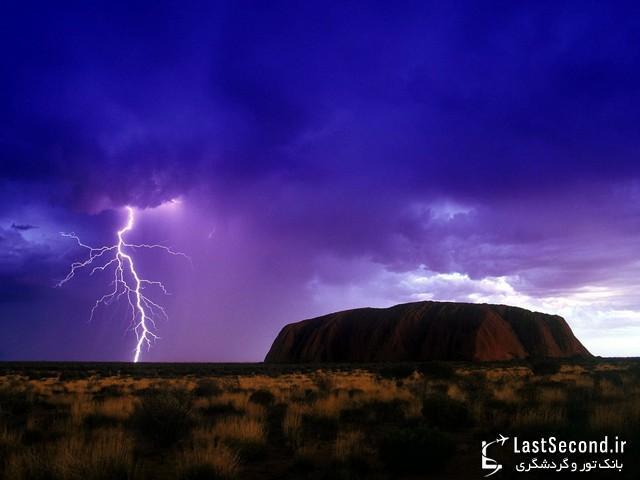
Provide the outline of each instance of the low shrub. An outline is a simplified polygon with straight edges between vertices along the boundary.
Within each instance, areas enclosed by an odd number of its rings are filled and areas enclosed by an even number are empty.
[[[95,412],[97,413],[91,413],[85,416],[83,422],[84,426],[88,429],[95,429],[105,427],[114,427],[118,425],[118,419],[113,417]]]
[[[413,374],[416,369],[412,366],[404,364],[395,364],[393,365],[384,366],[379,369],[378,374],[381,378],[388,379],[394,379],[401,380],[406,378]]]
[[[27,392],[23,391],[14,391],[4,388],[0,390],[0,419],[5,418],[13,419],[16,417],[26,417],[30,412],[33,406],[33,404]]]
[[[455,445],[449,437],[437,430],[423,425],[408,425],[403,428],[395,427],[387,429],[382,436],[379,449],[380,458],[386,467],[393,472],[421,474],[437,471],[444,467],[455,451]]]
[[[237,414],[243,413],[237,409],[230,401],[226,403],[221,403],[211,404],[201,408],[199,410],[202,415],[208,417],[213,417],[215,418],[221,416]]]
[[[302,420],[302,430],[304,438],[312,438],[324,441],[332,441],[336,438],[338,430],[338,419],[333,417],[310,415],[303,415]]]
[[[173,445],[186,437],[190,432],[193,426],[191,398],[186,392],[179,390],[168,390],[145,394],[138,402],[130,418],[130,426],[139,439],[154,446],[165,447]]]
[[[250,395],[248,401],[263,406],[267,407],[271,405],[275,402],[275,397],[270,391],[263,389],[254,392]]]
[[[384,401],[376,400],[367,402],[357,406],[343,409],[340,413],[340,421],[347,423],[364,425],[371,424],[395,422],[404,419],[405,415],[406,402],[398,399],[388,401]]]
[[[210,397],[222,395],[223,391],[218,382],[212,379],[202,379],[198,381],[195,389],[193,390],[193,394],[197,397]]]
[[[98,400],[106,398],[111,398],[120,397],[124,395],[121,387],[117,385],[105,385],[98,390],[94,395],[94,399]]]
[[[240,461],[236,452],[222,445],[209,445],[204,448],[186,450],[178,459],[177,476],[178,480],[223,480],[235,478],[239,472],[240,466]]]
[[[27,448],[18,454],[11,457],[6,461],[4,472],[5,478],[20,480],[63,480],[61,476],[53,469],[49,458],[46,457],[41,449]]]
[[[611,383],[615,387],[621,388],[625,385],[621,376],[618,372],[606,371],[601,371],[599,372],[595,372],[594,375],[595,380],[599,383],[603,381],[607,381]]]
[[[561,365],[558,361],[551,359],[536,359],[530,362],[530,368],[534,375],[552,375],[558,373],[560,370]]]
[[[214,438],[218,439],[234,449],[244,461],[254,461],[264,457],[266,450],[266,433],[264,424],[260,419],[246,417],[235,416],[222,419],[215,424],[213,431]]]
[[[473,419],[466,404],[463,402],[449,398],[445,395],[434,395],[423,399],[422,406],[422,414],[428,424],[444,430],[453,431],[459,430],[473,426]]]
[[[436,361],[429,362],[425,362],[417,366],[417,371],[422,374],[426,377],[430,377],[439,379],[448,380],[454,378],[456,374],[455,369],[449,364],[444,362]]]
[[[206,464],[201,464],[187,465],[179,469],[176,478],[179,480],[221,480],[225,478],[217,472],[214,466],[204,463]]]
[[[351,388],[349,389],[348,390],[348,395],[350,399],[365,395],[364,394],[364,390],[363,390],[359,388]]]
[[[354,466],[367,466],[366,457],[368,452],[366,447],[367,443],[363,433],[359,431],[340,431],[336,439],[335,446],[335,459],[338,463],[351,465]]]
[[[103,435],[96,437],[73,436],[48,445],[44,447],[33,447],[24,449],[18,454],[13,456],[8,460],[5,471],[5,478],[15,480],[64,480],[71,479],[94,480],[128,480],[133,478],[134,463],[128,438],[123,432],[105,431]]]
[[[329,375],[325,374],[317,374],[315,378],[315,383],[318,388],[319,392],[326,394],[330,393],[334,387],[334,381]]]

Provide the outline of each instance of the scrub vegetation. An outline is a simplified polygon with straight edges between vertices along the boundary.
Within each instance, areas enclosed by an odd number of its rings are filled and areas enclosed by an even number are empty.
[[[0,363],[0,478],[22,480],[105,479],[362,479],[473,478],[480,477],[480,443],[500,433],[529,439],[551,434],[561,438],[593,439],[605,434],[621,436],[632,446],[640,441],[640,363],[630,360],[555,361],[488,364],[438,363],[387,365],[276,366],[257,364],[229,365]],[[633,458],[626,459],[625,470],[615,478],[638,478],[638,467]]]

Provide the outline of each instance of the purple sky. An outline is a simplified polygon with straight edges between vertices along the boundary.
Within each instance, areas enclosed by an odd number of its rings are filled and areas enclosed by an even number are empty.
[[[61,288],[53,287],[84,252],[58,232],[75,232],[94,245],[111,244],[126,218],[124,205],[136,207],[138,221],[129,241],[163,242],[192,256],[193,264],[160,254],[140,254],[139,268],[146,276],[164,281],[172,295],[153,297],[164,304],[171,319],[156,325],[160,339],[142,359],[154,361],[260,361],[283,324],[348,307],[381,306],[421,299],[506,303],[563,315],[593,354],[638,356],[640,340],[640,256],[640,53],[639,7],[613,7],[604,2],[506,2],[501,5],[482,2],[403,2],[403,7],[367,2],[188,2],[67,2],[67,4],[11,2],[0,7],[0,278],[0,359],[129,360],[135,342],[124,307],[104,308],[88,323],[92,302],[109,289],[110,274],[81,275]]]

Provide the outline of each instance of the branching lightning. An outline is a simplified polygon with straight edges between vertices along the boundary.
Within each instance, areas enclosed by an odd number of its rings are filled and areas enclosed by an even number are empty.
[[[136,249],[156,249],[175,256],[180,256],[190,261],[189,257],[183,253],[175,251],[165,245],[157,244],[132,244],[126,242],[125,235],[133,229],[135,221],[134,208],[126,207],[128,216],[126,225],[121,229],[117,231],[117,244],[99,247],[93,247],[82,242],[80,238],[73,233],[61,233],[62,236],[73,239],[89,253],[86,260],[72,263],[70,270],[65,278],[57,284],[59,288],[76,276],[76,272],[85,269],[90,269],[90,276],[97,272],[113,268],[115,274],[111,283],[114,289],[96,300],[91,310],[90,320],[94,318],[95,311],[102,305],[109,305],[125,297],[128,302],[128,310],[131,315],[131,327],[137,338],[133,360],[136,364],[139,360],[143,346],[150,348],[153,341],[159,338],[154,331],[156,326],[155,321],[158,317],[168,318],[165,308],[155,302],[143,293],[144,287],[157,287],[163,294],[168,295],[168,291],[162,282],[142,278],[136,269],[132,252]]]

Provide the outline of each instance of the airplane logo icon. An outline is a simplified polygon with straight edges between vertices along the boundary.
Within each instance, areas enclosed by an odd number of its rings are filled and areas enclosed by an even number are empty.
[[[481,466],[483,470],[492,470],[485,477],[485,478],[490,476],[496,473],[502,469],[502,465],[498,463],[495,459],[488,457],[487,452],[488,447],[496,443],[503,447],[509,437],[504,437],[501,433],[495,440],[490,442],[482,441],[482,464]]]

